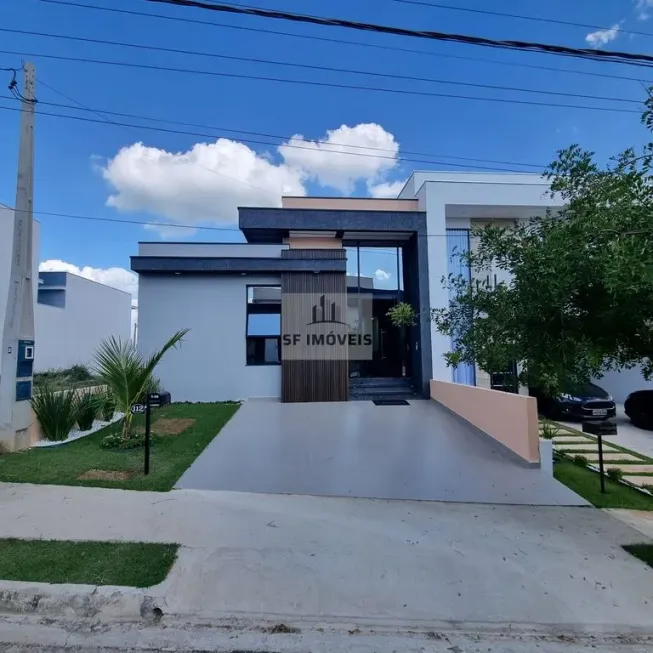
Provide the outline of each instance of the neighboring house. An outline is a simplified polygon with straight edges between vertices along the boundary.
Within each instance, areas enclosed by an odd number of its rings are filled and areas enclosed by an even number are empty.
[[[284,197],[281,208],[239,208],[239,226],[247,243],[140,243],[138,256],[132,257],[132,269],[139,274],[139,347],[146,354],[161,346],[177,329],[190,328],[181,349],[168,353],[156,371],[175,400],[202,401],[271,397],[289,401],[348,400],[350,384],[378,383],[380,379],[404,379],[426,397],[431,379],[491,387],[491,378],[473,365],[448,368],[443,354],[451,349],[451,341],[426,320],[404,332],[389,325],[387,309],[399,300],[409,302],[420,313],[448,305],[449,292],[441,280],[450,273],[471,275],[457,255],[474,246],[469,235],[471,227],[489,222],[508,224],[538,216],[561,205],[560,199],[550,197],[548,184],[540,175],[431,172],[414,172],[397,199]],[[290,336],[306,328],[315,330],[318,340],[330,334],[336,345],[315,357],[298,355]],[[357,323],[361,336],[371,340],[363,360],[346,360],[353,347],[338,342],[338,323]],[[372,279],[370,264],[382,250],[387,271]],[[499,269],[489,269],[480,275],[496,284],[508,278]],[[337,305],[337,294],[347,296],[344,306]]]
[[[97,348],[105,337],[115,336],[127,341],[131,334],[131,294],[67,272],[38,272],[38,296],[35,311],[35,332],[36,338],[34,371],[39,372],[54,368],[66,368],[76,364],[90,365]]]
[[[38,372],[53,368],[68,367],[76,363],[87,364],[91,362],[95,350],[103,338],[113,335],[130,339],[131,296],[127,293],[66,272],[39,272],[40,223],[34,220],[32,244],[32,272],[34,300],[35,346],[34,372]],[[13,238],[13,209],[0,204],[0,339],[4,326]]]

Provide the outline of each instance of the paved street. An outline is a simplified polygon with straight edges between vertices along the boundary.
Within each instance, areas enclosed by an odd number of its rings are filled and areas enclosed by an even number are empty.
[[[346,499],[185,490],[168,493],[133,492],[105,489],[1,484],[0,489],[0,537],[179,542],[184,546],[168,580],[148,592],[157,597],[167,618],[217,620],[229,615],[260,619],[264,614],[283,622],[371,623],[400,628],[429,628],[446,623],[551,627],[560,630],[627,633],[653,630],[650,617],[653,604],[653,570],[624,552],[620,545],[648,540],[644,535],[594,508],[481,505]]]
[[[312,627],[308,625],[291,634],[257,632],[234,628],[212,628],[192,626],[157,628],[123,625],[104,626],[100,628],[48,625],[27,619],[0,621],[0,653],[134,653],[138,651],[162,653],[244,653],[253,651],[275,653],[650,653],[653,641],[645,637],[609,637],[563,633],[545,629],[528,633],[508,622],[497,627],[478,628],[465,624],[443,624],[441,628],[403,633],[383,626],[359,629],[350,624],[339,630],[327,627]]]

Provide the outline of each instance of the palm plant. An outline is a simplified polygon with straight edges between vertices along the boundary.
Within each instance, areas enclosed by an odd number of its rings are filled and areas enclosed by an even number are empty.
[[[103,341],[97,351],[95,357],[95,371],[101,382],[105,384],[115,399],[117,410],[124,414],[122,429],[123,439],[128,440],[131,436],[132,421],[131,406],[136,403],[153,383],[153,373],[157,365],[168,350],[177,346],[190,329],[184,329],[175,333],[162,347],[148,358],[144,358],[138,351],[133,341],[112,337]]]
[[[77,422],[77,395],[75,390],[56,391],[51,386],[45,385],[32,395],[31,404],[46,439],[53,441],[65,440]]]

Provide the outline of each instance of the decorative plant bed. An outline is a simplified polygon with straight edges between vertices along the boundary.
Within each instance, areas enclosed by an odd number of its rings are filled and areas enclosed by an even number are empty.
[[[66,444],[92,434],[118,421],[123,417],[123,413],[119,412],[116,412],[110,421],[98,420],[94,420],[92,428],[85,431],[81,431],[77,429],[73,429],[65,440],[55,441],[46,440],[44,439],[36,442],[31,446],[40,448],[43,447],[51,447]]]

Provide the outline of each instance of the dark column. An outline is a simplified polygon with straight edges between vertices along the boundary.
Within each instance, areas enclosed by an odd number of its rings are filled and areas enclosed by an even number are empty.
[[[429,383],[432,373],[431,346],[431,328],[429,302],[429,282],[427,242],[426,235],[419,232],[413,235],[405,244],[403,250],[403,266],[404,288],[407,302],[411,304],[419,316],[418,322],[408,330],[412,371],[412,381],[415,388],[423,392],[425,396],[429,395]]]
[[[281,274],[282,310],[282,335],[298,333],[306,336],[308,321],[329,318],[347,321],[346,288],[346,272],[289,272]],[[329,347],[327,355],[316,360],[295,360],[284,357],[286,346],[282,344],[282,402],[348,401],[348,356],[347,345]],[[282,252],[282,258],[307,259],[346,259],[345,249],[290,249]],[[336,294],[342,297],[344,303],[334,317],[335,308],[327,309],[324,297]],[[319,306],[322,301],[322,309],[313,311],[312,307]],[[307,310],[297,310],[299,304]]]

